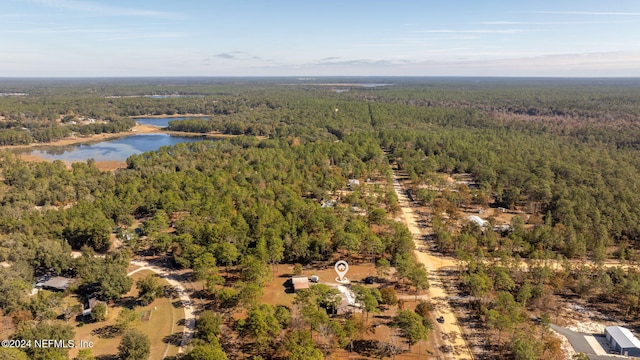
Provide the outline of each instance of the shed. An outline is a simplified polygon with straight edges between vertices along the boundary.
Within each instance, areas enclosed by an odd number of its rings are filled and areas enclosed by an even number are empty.
[[[64,277],[56,276],[58,277],[53,277],[40,284],[43,289],[57,291],[65,291],[70,285],[72,283],[72,279]]]
[[[297,291],[301,289],[307,289],[310,287],[309,280],[306,276],[294,276],[290,279],[293,285],[294,291]]]
[[[610,326],[605,328],[604,333],[607,340],[616,352],[625,356],[640,356],[640,341],[627,328],[616,326]]]

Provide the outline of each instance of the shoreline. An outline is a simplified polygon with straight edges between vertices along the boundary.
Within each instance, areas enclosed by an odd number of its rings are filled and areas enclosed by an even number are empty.
[[[168,118],[196,118],[207,117],[211,117],[214,115],[200,114],[175,114],[173,115],[161,114],[159,115],[145,115],[129,116],[130,119],[134,119],[151,118],[159,119]]]
[[[85,143],[92,143],[109,140],[141,134],[157,133],[161,132],[161,129],[150,125],[142,125],[138,124],[130,129],[130,131],[114,133],[93,134],[85,137],[77,137],[67,138],[45,143],[34,143],[26,145],[6,146],[0,146],[0,150],[4,150],[8,151],[15,150],[23,150],[36,149],[44,147],[58,147],[75,145]],[[106,161],[95,161],[96,167],[101,171],[113,171],[127,167],[126,162],[111,160]],[[27,153],[18,153],[14,153],[19,160],[30,162],[53,162],[53,160],[43,158]],[[71,169],[71,163],[65,163],[68,170]]]
[[[111,133],[93,134],[88,136],[67,138],[45,143],[35,143],[24,145],[10,145],[0,146],[0,151],[9,151],[13,150],[24,151],[46,147],[59,147],[76,145],[86,143],[93,143],[110,140],[142,134],[160,133],[174,136],[193,137],[201,137],[213,139],[226,139],[245,135],[237,135],[225,134],[217,132],[203,133],[194,133],[164,130],[162,128],[150,125],[138,124],[128,131],[115,133]],[[99,170],[104,171],[114,171],[119,169],[126,168],[126,162],[111,160],[105,161],[96,161],[95,163]],[[15,156],[23,161],[32,162],[53,162],[54,160],[47,159],[26,153],[15,152]],[[65,163],[68,169],[71,169],[71,163]],[[164,114],[163,117],[169,117]]]
[[[85,143],[108,140],[139,134],[162,132],[160,128],[149,125],[136,125],[129,131],[114,133],[108,133],[94,134],[86,136],[65,138],[49,142],[40,143],[34,143],[23,145],[6,145],[0,146],[0,150],[26,149],[42,147],[52,147],[73,145],[81,143]]]

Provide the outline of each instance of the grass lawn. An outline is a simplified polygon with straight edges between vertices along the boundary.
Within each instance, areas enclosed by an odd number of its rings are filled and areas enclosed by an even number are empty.
[[[185,317],[182,309],[176,308],[172,305],[172,299],[161,298],[155,300],[151,305],[143,307],[137,306],[134,309],[140,314],[147,314],[134,328],[148,335],[151,343],[151,354],[150,359],[161,359],[167,346],[166,340],[173,334],[179,334],[175,336],[179,341],[181,338],[183,327],[177,323]],[[76,344],[80,341],[92,341],[94,345],[92,351],[95,356],[113,354],[117,354],[117,348],[121,338],[119,335],[111,338],[101,338],[93,333],[96,329],[103,328],[110,325],[114,325],[120,308],[109,306],[108,320],[98,323],[91,323],[76,327]],[[146,270],[135,274],[131,277],[134,281],[154,273]],[[178,347],[170,344],[168,354],[169,356],[177,354]],[[134,284],[131,291],[125,297],[133,298],[138,294]],[[69,354],[72,359],[77,354],[78,349],[72,349]]]

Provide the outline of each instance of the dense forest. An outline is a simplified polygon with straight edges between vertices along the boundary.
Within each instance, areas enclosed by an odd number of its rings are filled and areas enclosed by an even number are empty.
[[[640,172],[639,81],[627,80],[384,78],[370,80],[387,86],[357,86],[363,79],[326,79],[326,83],[349,83],[340,87],[290,79],[193,79],[53,80],[3,81],[0,92],[26,94],[0,97],[0,145],[21,145],[78,135],[128,131],[135,123],[132,117],[147,115],[206,115],[210,117],[170,122],[168,130],[199,133],[218,132],[239,136],[230,139],[183,144],[129,157],[123,170],[101,173],[94,163],[23,162],[10,152],[3,154],[0,193],[0,261],[11,265],[0,269],[0,307],[16,326],[15,339],[46,336],[63,339],[72,331],[50,309],[63,306],[59,296],[27,296],[34,280],[44,275],[64,275],[79,280],[72,291],[113,302],[129,291],[134,283],[125,275],[131,257],[145,252],[168,257],[177,268],[193,269],[194,277],[205,284],[214,311],[201,313],[191,359],[221,359],[240,350],[219,329],[232,325],[233,337],[249,344],[242,351],[258,358],[316,359],[348,346],[359,335],[357,319],[327,316],[335,294],[319,285],[296,296],[297,310],[257,303],[273,265],[329,262],[336,253],[383,268],[392,265],[406,284],[418,291],[428,286],[425,272],[411,255],[415,243],[405,225],[393,220],[400,210],[392,185],[392,168],[406,175],[419,203],[432,209],[429,223],[438,252],[459,258],[458,288],[475,298],[472,307],[480,324],[495,333],[487,338],[493,350],[517,358],[546,358],[550,344],[526,338],[527,311],[546,316],[554,315],[555,295],[571,295],[611,305],[620,316],[633,320],[640,310],[640,271],[574,264],[576,260],[601,264],[612,259],[636,262],[640,248]],[[512,218],[508,232],[485,231],[460,217],[462,210],[475,207],[497,207],[519,214]],[[410,343],[425,338],[429,322],[415,326],[415,312],[398,311],[396,321]],[[356,289],[369,313],[394,301],[366,288]],[[542,262],[525,272],[518,266],[520,261],[554,260],[562,264],[562,271],[553,271]],[[448,190],[441,177],[465,174],[473,183]],[[32,359],[66,358],[66,351],[55,350],[26,353]],[[221,273],[231,268],[242,274],[232,283],[226,283]],[[233,323],[217,314],[243,313],[247,316]],[[112,234],[124,241],[124,248],[112,251]],[[349,179],[358,179],[368,186],[349,188]],[[333,199],[347,206],[320,206]],[[521,357],[521,349],[529,349],[533,357]],[[139,222],[139,233],[130,234]]]

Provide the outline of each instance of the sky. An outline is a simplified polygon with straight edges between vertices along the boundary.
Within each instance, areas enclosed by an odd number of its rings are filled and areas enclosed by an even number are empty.
[[[547,77],[640,77],[640,0],[540,0],[534,1],[502,0],[152,0],[2,0],[0,4],[0,77],[223,76],[524,76]]]

